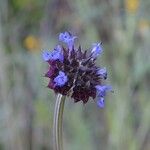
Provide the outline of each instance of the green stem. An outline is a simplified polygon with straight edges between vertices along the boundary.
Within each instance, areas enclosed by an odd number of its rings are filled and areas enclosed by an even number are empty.
[[[63,146],[62,135],[62,127],[63,113],[65,100],[65,96],[63,96],[60,94],[58,94],[56,101],[54,113],[54,118],[53,123],[54,121],[53,126],[53,139],[54,137],[53,141],[54,140],[53,142],[54,150],[63,150]]]

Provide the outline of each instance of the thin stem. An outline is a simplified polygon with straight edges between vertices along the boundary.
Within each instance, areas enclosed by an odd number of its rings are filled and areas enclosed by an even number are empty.
[[[62,135],[62,127],[63,113],[65,100],[65,96],[63,96],[60,94],[58,94],[56,101],[54,113],[54,118],[53,123],[54,121],[53,126],[53,139],[54,137],[53,141],[54,140],[53,142],[54,150],[63,150],[63,146]]]

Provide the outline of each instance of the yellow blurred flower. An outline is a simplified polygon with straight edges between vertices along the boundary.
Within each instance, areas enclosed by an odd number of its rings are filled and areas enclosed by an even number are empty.
[[[29,51],[34,52],[38,51],[40,48],[40,42],[38,38],[32,35],[30,35],[26,37],[24,41],[24,45]]]
[[[131,13],[135,13],[139,7],[139,0],[125,0],[125,6],[127,11]]]

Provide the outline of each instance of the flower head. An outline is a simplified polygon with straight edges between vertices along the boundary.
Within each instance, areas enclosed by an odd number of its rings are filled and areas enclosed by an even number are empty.
[[[44,51],[43,54],[43,59],[49,63],[49,69],[45,76],[51,79],[50,80],[48,86],[49,88],[54,90],[55,93],[59,93],[63,95],[69,96],[74,99],[75,102],[81,101],[86,104],[90,97],[94,99],[97,98],[97,103],[99,107],[104,107],[104,96],[105,98],[107,92],[112,90],[111,86],[106,85],[102,84],[103,82],[107,77],[107,73],[106,68],[99,68],[96,64],[96,57],[102,53],[102,48],[100,43],[96,44],[94,44],[91,50],[91,52],[86,51],[82,51],[81,47],[75,48],[74,45],[74,40],[76,37],[67,32],[63,33],[60,33],[59,38],[59,40],[65,43],[66,43],[66,47],[60,46],[60,45],[56,47],[53,51]]]

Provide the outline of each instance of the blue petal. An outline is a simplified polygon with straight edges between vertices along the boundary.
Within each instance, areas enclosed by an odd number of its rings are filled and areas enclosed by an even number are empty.
[[[61,52],[62,52],[62,49],[60,45],[57,45],[55,49],[56,51]]]
[[[59,76],[65,76],[65,73],[63,71],[59,71]]]
[[[104,108],[105,104],[104,99],[103,97],[100,97],[97,102],[97,104],[100,108]]]
[[[97,74],[101,76],[105,79],[107,78],[107,71],[105,67],[100,69],[97,71]]]
[[[73,44],[74,46],[74,41],[77,37],[76,36],[72,36],[70,33],[66,32],[62,33],[60,33],[59,36],[59,40],[67,44],[69,48],[72,48]]]
[[[51,52],[46,50],[44,52],[43,50],[42,56],[45,62],[46,61],[47,61],[51,59]]]
[[[60,41],[67,43],[68,41],[71,37],[71,35],[67,32],[63,32],[65,33],[60,33],[59,38]]]
[[[64,57],[62,51],[62,49],[59,44],[51,53],[51,58],[49,59],[54,60],[58,60],[63,61]]]
[[[102,53],[103,49],[102,48],[101,43],[94,43],[92,49],[91,54],[92,52],[92,57],[95,58]]]
[[[107,91],[112,91],[112,87],[109,85],[98,85],[94,87],[97,89],[97,95],[101,97],[104,97],[105,96]]]
[[[65,85],[65,84],[68,80],[68,78],[65,74],[64,72],[60,71],[59,70],[59,75],[55,78],[54,79],[55,84],[56,86],[60,86],[60,87],[64,85]]]

